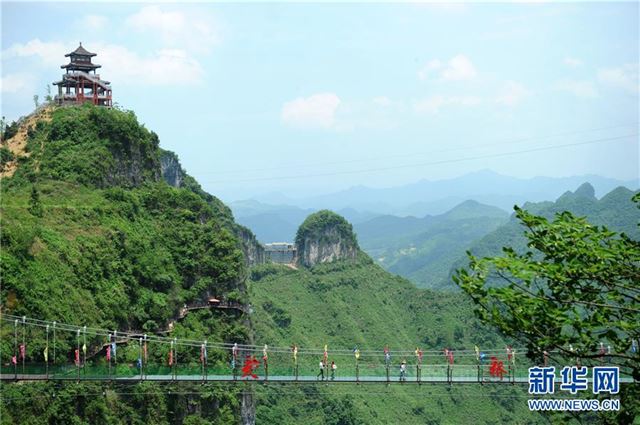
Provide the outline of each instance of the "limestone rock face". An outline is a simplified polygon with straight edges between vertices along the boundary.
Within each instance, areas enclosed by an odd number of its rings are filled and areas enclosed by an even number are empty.
[[[339,260],[355,260],[359,250],[356,237],[353,232],[352,225],[339,215],[327,210],[323,210],[310,215],[299,228],[296,237],[296,249],[297,255],[296,262],[301,265],[309,267],[319,264]]]
[[[166,183],[172,186],[177,188],[181,187],[183,180],[183,174],[184,174],[176,154],[172,152],[168,151],[162,151],[160,157],[161,174]]]
[[[258,242],[254,234],[248,229],[243,226],[237,225],[237,236],[241,242],[246,265],[251,266],[264,263],[266,260],[264,247]]]

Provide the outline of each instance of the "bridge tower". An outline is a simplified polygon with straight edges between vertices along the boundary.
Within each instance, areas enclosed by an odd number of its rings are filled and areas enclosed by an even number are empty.
[[[102,66],[92,63],[92,57],[97,55],[88,51],[80,43],[79,47],[75,50],[64,56],[70,58],[70,63],[61,66],[66,72],[60,81],[52,83],[58,87],[58,93],[55,97],[55,101],[57,105],[78,104],[90,102],[95,105],[108,107],[112,107],[112,90],[109,81],[100,79],[100,75],[96,74],[96,69]]]

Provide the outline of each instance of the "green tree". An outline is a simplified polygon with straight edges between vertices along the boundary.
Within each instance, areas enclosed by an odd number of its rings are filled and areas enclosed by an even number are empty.
[[[46,86],[46,93],[45,99],[47,103],[51,103],[53,100],[53,98],[51,94],[51,87],[48,83]]]
[[[42,217],[43,213],[43,208],[40,200],[40,196],[37,188],[33,185],[31,192],[29,204],[29,208],[28,209],[31,214],[37,217]]]
[[[7,163],[11,162],[15,159],[15,155],[5,146],[0,146],[0,171],[3,171]]]
[[[640,242],[602,227],[589,224],[585,218],[577,217],[568,212],[557,213],[553,222],[516,207],[516,216],[525,227],[529,246],[525,253],[519,253],[508,247],[503,248],[504,256],[478,258],[469,253],[470,262],[468,270],[463,268],[456,271],[453,279],[475,302],[477,315],[482,319],[496,325],[501,331],[526,343],[529,357],[541,361],[544,349],[566,363],[581,359],[583,365],[600,361],[599,347],[601,342],[612,347],[611,362],[622,367],[623,373],[631,373],[635,379],[640,379],[640,353],[631,351],[632,340],[640,337]],[[640,207],[640,194],[636,194],[633,199]],[[502,283],[495,286],[496,279]]]
[[[3,116],[2,121],[2,141],[5,141],[11,138],[17,134],[19,126],[19,124],[15,121],[14,120],[11,124],[7,124],[7,122]]]

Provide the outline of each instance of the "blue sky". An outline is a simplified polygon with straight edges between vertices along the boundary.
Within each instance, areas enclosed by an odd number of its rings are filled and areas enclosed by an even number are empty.
[[[80,42],[96,54],[102,77],[112,82],[115,101],[124,108],[134,110],[141,121],[160,136],[161,146],[179,154],[184,167],[210,192],[229,201],[275,191],[295,197],[327,192],[358,185],[380,187],[452,177],[484,168],[519,177],[595,174],[627,180],[639,176],[638,119],[639,10],[637,2],[615,3],[326,4],[196,3],[2,3],[2,114],[12,120],[33,110],[33,94],[46,95],[45,86],[59,78],[65,55]]]

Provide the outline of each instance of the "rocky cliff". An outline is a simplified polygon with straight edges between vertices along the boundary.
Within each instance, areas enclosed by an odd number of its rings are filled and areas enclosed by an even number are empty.
[[[175,153],[170,151],[162,150],[160,154],[160,164],[162,176],[166,183],[176,188],[181,187],[184,177],[184,172]]]
[[[258,241],[253,233],[247,228],[238,224],[236,230],[236,235],[240,240],[242,244],[242,248],[246,264],[250,266],[265,263],[265,251],[263,246]]]
[[[263,263],[265,262],[264,248],[258,241],[253,233],[248,228],[234,223],[229,208],[216,198],[204,192],[198,183],[190,176],[185,172],[180,163],[177,155],[172,151],[161,150],[159,155],[162,179],[168,184],[176,188],[187,188],[205,197],[210,204],[221,211],[224,215],[228,216],[228,221],[235,235],[241,243],[241,248],[243,252],[246,266],[251,266]]]
[[[356,237],[353,231],[352,225],[341,216],[328,210],[321,210],[307,217],[298,230],[295,241],[297,254],[296,262],[301,265],[309,267],[322,263],[345,259],[350,260],[356,259],[359,249]]]

